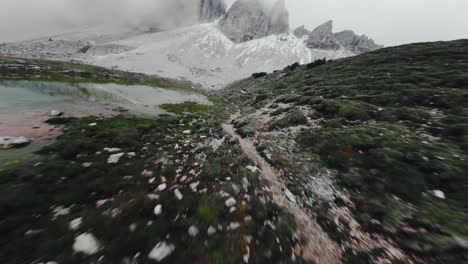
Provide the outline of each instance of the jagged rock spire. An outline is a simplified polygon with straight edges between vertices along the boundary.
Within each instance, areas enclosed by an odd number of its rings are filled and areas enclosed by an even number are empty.
[[[306,44],[309,48],[322,49],[333,50],[337,50],[341,48],[341,46],[338,41],[335,37],[332,31],[333,29],[333,21],[329,20],[312,31],[308,36],[308,41],[307,39]]]

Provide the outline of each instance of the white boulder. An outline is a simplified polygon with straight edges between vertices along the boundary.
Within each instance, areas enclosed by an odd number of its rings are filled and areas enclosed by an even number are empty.
[[[172,253],[175,249],[175,246],[171,244],[169,244],[165,242],[160,242],[152,249],[153,250],[149,253],[148,258],[156,261],[159,262],[166,258],[167,257],[172,254]]]
[[[75,241],[73,245],[73,251],[83,253],[87,255],[91,255],[96,253],[98,252],[100,247],[99,243],[95,237],[92,234],[88,233],[84,233],[75,238]]]

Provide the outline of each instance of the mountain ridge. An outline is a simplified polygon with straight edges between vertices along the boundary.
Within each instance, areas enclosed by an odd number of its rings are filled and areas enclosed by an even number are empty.
[[[0,54],[9,56],[50,59],[86,63],[105,67],[149,74],[156,74],[164,77],[186,80],[209,89],[220,89],[229,83],[249,76],[255,72],[273,72],[296,62],[303,64],[319,59],[337,59],[381,48],[365,36],[358,36],[348,31],[336,34],[332,33],[332,23],[320,26],[312,32],[303,29],[308,38],[298,37],[289,29],[289,14],[284,0],[279,0],[269,7],[265,7],[260,0],[237,0],[227,11],[223,0],[192,0],[181,4],[181,15],[190,14],[180,20],[176,17],[172,19],[184,25],[170,30],[164,30],[157,28],[115,28],[110,31],[103,27],[91,28],[76,32],[22,42],[0,44]]]

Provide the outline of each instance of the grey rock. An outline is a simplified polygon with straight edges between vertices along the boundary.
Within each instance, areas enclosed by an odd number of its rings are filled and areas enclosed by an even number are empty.
[[[365,35],[360,36],[355,34],[352,30],[346,30],[345,31],[339,32],[335,34],[335,37],[342,46],[347,49],[355,53],[362,53],[372,51],[379,49],[384,47],[381,45],[377,45],[373,40],[369,38]]]
[[[222,0],[200,0],[199,13],[199,17],[200,21],[205,22],[212,21],[222,16],[226,13],[226,5],[224,1]]]
[[[314,49],[337,50],[341,48],[340,44],[334,35],[332,31],[333,27],[333,22],[334,21],[330,20],[319,26],[310,33],[306,42],[307,47]]]
[[[289,13],[286,8],[284,0],[278,0],[270,10],[264,10],[266,9],[259,0],[237,0],[232,6],[227,13],[221,20],[219,24],[219,27],[226,36],[234,42],[240,43],[276,34],[288,33],[289,29]]]
[[[31,141],[25,137],[21,136],[19,137],[0,137],[0,148],[18,147],[28,145]]]
[[[301,38],[310,34],[311,33],[310,31],[306,29],[304,25],[303,25],[299,27],[294,30],[293,33],[296,37]]]
[[[49,112],[49,116],[54,117],[60,116],[64,113],[63,112],[56,110],[52,110]]]

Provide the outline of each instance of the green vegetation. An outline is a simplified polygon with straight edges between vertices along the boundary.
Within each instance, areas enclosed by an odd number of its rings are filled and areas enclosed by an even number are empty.
[[[326,64],[327,62],[326,58],[322,58],[324,59],[318,59],[312,62],[307,64],[306,67],[309,69],[313,68]]]
[[[193,102],[183,102],[185,103],[175,104],[164,104],[160,106],[163,109],[169,112],[180,114],[185,113],[183,112],[190,113],[199,114],[203,114],[214,109],[215,107],[211,105],[206,105],[200,104]]]
[[[20,80],[43,81],[78,83],[112,83],[126,85],[144,85],[170,89],[175,89],[189,91],[196,90],[188,83],[178,82],[155,76],[150,76],[142,74],[110,69],[89,65],[56,61],[27,59],[20,59],[0,56],[0,80]]]
[[[448,42],[421,43],[390,48],[325,63],[317,62],[302,66],[295,65],[266,76],[260,81],[250,78],[232,85],[222,93],[228,100],[237,104],[247,114],[254,113],[255,108],[271,105],[272,109],[268,114],[274,119],[272,126],[287,127],[298,125],[287,118],[294,113],[300,113],[312,119],[308,124],[315,124],[294,136],[300,147],[285,166],[271,162],[295,176],[299,182],[291,189],[297,189],[296,194],[307,193],[307,189],[300,186],[300,180],[308,175],[322,164],[337,170],[339,185],[349,191],[356,206],[354,212],[361,223],[369,231],[398,236],[403,227],[424,228],[430,233],[426,236],[406,235],[400,238],[401,245],[415,252],[436,254],[426,259],[431,263],[436,260],[466,259],[466,243],[468,239],[468,68],[468,39]],[[283,138],[272,139],[257,133],[255,138],[264,146],[279,145]],[[350,256],[350,262],[365,263],[365,253]],[[325,217],[321,223],[332,235],[337,234]],[[433,197],[432,190],[441,190],[446,199]],[[308,160],[294,166],[294,159]],[[253,123],[245,123],[243,127],[253,127]],[[261,101],[251,99],[262,95]],[[284,113],[286,118],[276,118]],[[278,106],[287,103],[288,108]],[[459,246],[464,240],[465,246]]]
[[[252,77],[256,79],[259,78],[266,76],[268,74],[265,72],[260,72],[258,73],[254,73],[253,72]]]
[[[293,126],[303,125],[307,124],[307,119],[302,113],[298,112],[293,112],[289,113],[283,118],[273,122],[270,126],[271,129],[278,128],[285,128]]]

